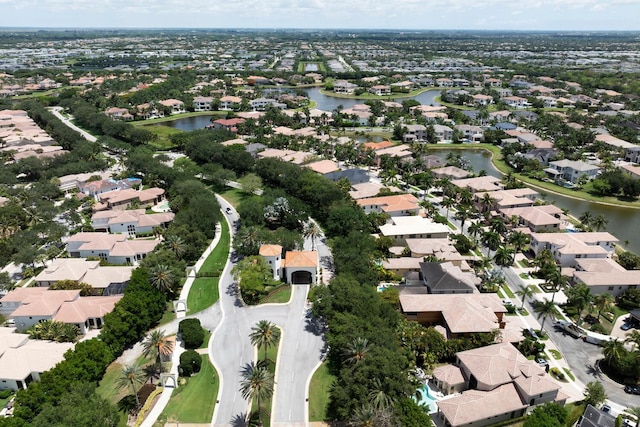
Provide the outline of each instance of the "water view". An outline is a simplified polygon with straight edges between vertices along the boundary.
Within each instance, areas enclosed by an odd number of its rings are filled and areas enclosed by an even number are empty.
[[[199,116],[187,117],[159,123],[161,125],[167,126],[185,131],[190,131],[198,129],[202,129],[211,123],[212,115],[201,115]]]

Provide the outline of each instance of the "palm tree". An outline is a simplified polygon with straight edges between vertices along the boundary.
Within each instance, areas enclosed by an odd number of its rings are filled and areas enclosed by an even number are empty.
[[[616,339],[607,341],[603,345],[603,354],[608,365],[612,365],[611,364],[617,361],[622,357],[626,350],[625,350],[623,341]]]
[[[603,214],[599,214],[593,219],[592,224],[593,228],[597,231],[601,231],[600,230],[605,228],[608,221]]]
[[[582,318],[583,311],[590,305],[593,299],[590,289],[587,285],[581,283],[577,285],[567,289],[568,303],[573,306],[578,310],[578,318],[576,322],[576,325],[580,326]]]
[[[124,366],[122,370],[120,375],[117,380],[117,384],[119,388],[131,387],[134,397],[135,395],[136,405],[139,408],[140,404],[139,398],[137,394],[137,385],[143,385],[146,379],[143,371],[139,365],[136,364]]]
[[[502,219],[496,217],[490,220],[490,228],[493,232],[497,233],[502,236],[503,235],[507,232],[507,227],[505,223]]]
[[[349,425],[355,427],[374,427],[378,426],[378,412],[376,408],[371,404],[365,404],[355,410],[351,418]]]
[[[345,357],[345,362],[351,365],[359,363],[360,361],[364,360],[369,350],[369,341],[365,338],[357,337],[350,343],[349,343],[343,353]]]
[[[386,393],[384,389],[383,384],[378,378],[374,378],[371,390],[368,396],[368,400],[372,403],[375,408],[379,410],[385,410],[393,406],[393,399]]]
[[[310,238],[312,243],[312,251],[315,250],[315,240],[321,233],[321,231],[317,224],[312,220],[309,220],[305,225],[304,227],[303,234],[305,238]]]
[[[459,207],[457,213],[456,211],[455,218],[458,219],[461,223],[461,233],[464,233],[464,227],[466,220],[468,220],[472,215],[472,209],[465,205]]]
[[[470,236],[475,240],[477,236],[481,234],[483,231],[483,225],[479,222],[472,222],[469,226],[467,231]]]
[[[159,290],[166,295],[170,293],[173,289],[174,281],[174,277],[172,272],[168,266],[163,264],[159,264],[152,267],[149,276],[150,284],[155,287]]]
[[[253,361],[242,370],[242,379],[240,385],[240,391],[244,399],[251,400],[256,399],[258,408],[259,425],[262,425],[262,415],[261,400],[270,398],[273,394],[274,380],[273,376],[266,367],[257,366]]]
[[[168,235],[166,242],[167,247],[175,254],[176,258],[181,259],[184,254],[186,250],[183,240],[179,236],[175,235]]]
[[[557,314],[557,310],[554,302],[546,299],[544,301],[539,303],[535,306],[534,310],[538,315],[539,318],[542,318],[541,331],[543,330],[546,319],[549,315],[553,316]]]
[[[535,289],[533,285],[529,285],[527,286],[520,286],[520,288],[516,293],[520,298],[521,296],[522,302],[521,309],[525,308],[524,307],[525,300],[534,296],[535,294]]]
[[[601,314],[603,311],[607,311],[611,309],[616,299],[610,294],[606,292],[601,294],[595,295],[593,298],[593,306],[597,309],[598,313],[598,320],[600,320]]]
[[[267,359],[267,351],[270,346],[275,346],[279,339],[280,335],[280,330],[276,325],[269,321],[265,320],[261,320],[252,328],[249,336],[252,344],[260,349],[261,347],[264,348],[264,362],[266,365]]]
[[[493,231],[487,231],[482,234],[481,240],[483,244],[487,247],[487,257],[490,257],[490,251],[494,251],[497,250],[500,244],[500,236],[497,232]]]
[[[449,209],[455,205],[455,201],[451,198],[447,197],[443,197],[441,204],[446,210],[446,215],[447,221],[449,218]]]
[[[493,206],[493,205],[495,201],[491,196],[490,192],[485,192],[487,193],[484,193],[481,200],[481,204],[483,205],[483,212],[489,212]]]
[[[625,339],[625,343],[634,343],[639,350],[640,348],[640,331],[637,330],[633,330],[625,335],[628,337]]]
[[[579,217],[579,221],[588,229],[591,228],[591,225],[594,219],[593,215],[588,211],[586,211]]]
[[[514,231],[509,237],[508,241],[513,245],[516,252],[522,252],[525,247],[529,244],[530,238],[525,234],[519,231]]]
[[[494,262],[503,269],[505,267],[509,267],[513,264],[514,260],[514,250],[500,245],[496,251],[494,258]]]
[[[156,372],[160,372],[161,359],[171,354],[174,348],[174,341],[172,340],[166,335],[164,330],[155,330],[148,335],[143,342],[143,354],[145,357],[151,355],[155,358],[154,368]]]

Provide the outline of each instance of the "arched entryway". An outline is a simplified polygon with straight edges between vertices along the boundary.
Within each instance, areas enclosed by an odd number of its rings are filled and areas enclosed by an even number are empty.
[[[308,271],[299,270],[297,271],[292,272],[291,278],[291,282],[292,284],[303,285],[312,284],[313,276],[312,278],[312,273]]]

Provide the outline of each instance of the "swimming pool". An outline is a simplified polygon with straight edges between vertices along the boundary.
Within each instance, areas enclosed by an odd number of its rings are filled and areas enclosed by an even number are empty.
[[[429,407],[429,414],[437,412],[437,407],[435,403],[437,399],[433,397],[430,389],[428,384],[424,384],[418,391],[420,391],[421,397],[420,399],[416,399],[419,405],[425,405]]]

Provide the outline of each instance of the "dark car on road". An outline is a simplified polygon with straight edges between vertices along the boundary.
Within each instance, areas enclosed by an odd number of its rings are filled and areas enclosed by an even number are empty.
[[[625,392],[631,394],[640,395],[640,386],[636,386],[627,385],[624,389]]]

